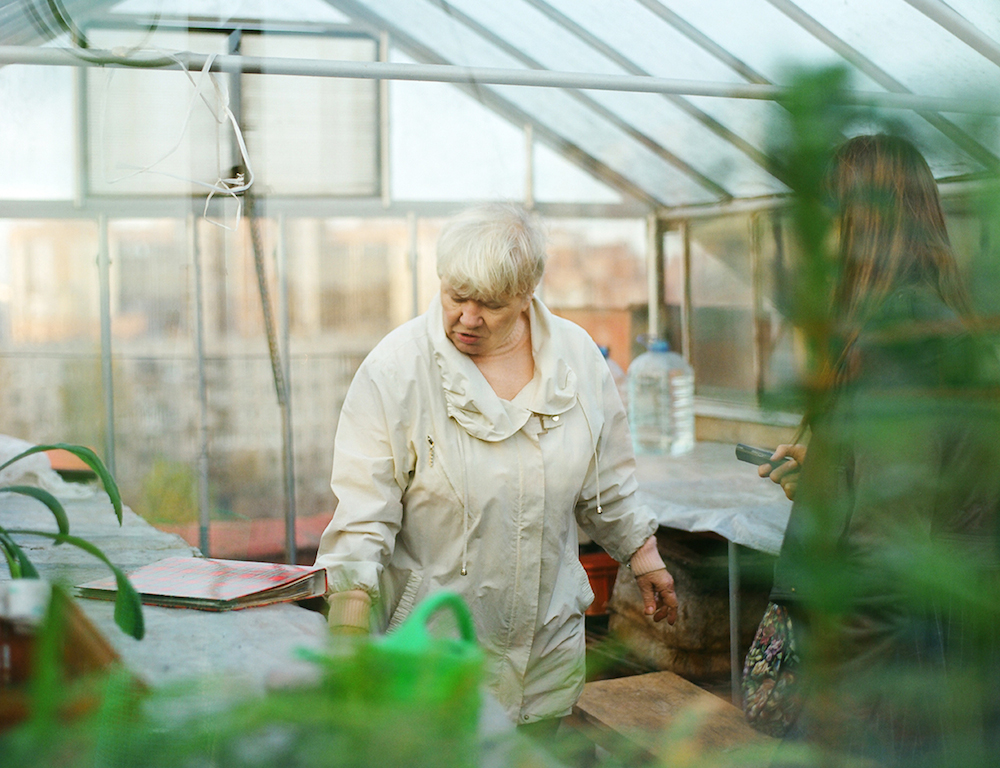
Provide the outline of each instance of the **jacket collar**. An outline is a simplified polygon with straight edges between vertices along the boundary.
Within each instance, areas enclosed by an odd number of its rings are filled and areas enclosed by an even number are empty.
[[[432,303],[427,315],[429,337],[435,359],[440,369],[448,414],[473,437],[492,442],[506,439],[521,429],[533,414],[556,415],[569,410],[575,403],[578,385],[577,376],[570,366],[565,354],[552,339],[553,315],[537,298],[533,298],[529,308],[529,317],[535,373],[532,380],[513,401],[500,400],[475,364],[467,355],[458,351],[445,334],[441,301],[439,295]]]

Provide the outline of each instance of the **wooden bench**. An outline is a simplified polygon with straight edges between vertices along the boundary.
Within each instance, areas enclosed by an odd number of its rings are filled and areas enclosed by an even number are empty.
[[[682,754],[682,764],[698,764],[689,761],[696,755],[740,752],[739,766],[769,765],[778,741],[751,728],[745,721],[742,712],[730,703],[670,671],[658,672],[595,681],[585,684],[583,693],[574,710],[572,724],[596,744],[622,758],[625,764],[652,762],[668,764]]]

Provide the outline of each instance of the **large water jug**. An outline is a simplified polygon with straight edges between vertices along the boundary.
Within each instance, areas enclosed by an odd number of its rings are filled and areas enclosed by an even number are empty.
[[[648,343],[648,351],[634,359],[628,369],[629,417],[635,451],[639,454],[665,454],[678,455],[690,451],[694,444],[694,371],[681,355],[671,351],[666,340],[654,339]]]

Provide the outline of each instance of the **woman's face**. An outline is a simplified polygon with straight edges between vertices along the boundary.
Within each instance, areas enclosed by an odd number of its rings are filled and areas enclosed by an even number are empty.
[[[487,355],[496,351],[508,341],[517,327],[519,317],[529,306],[532,297],[516,297],[504,303],[487,303],[463,296],[443,282],[441,289],[444,328],[447,336],[459,351],[471,356]]]

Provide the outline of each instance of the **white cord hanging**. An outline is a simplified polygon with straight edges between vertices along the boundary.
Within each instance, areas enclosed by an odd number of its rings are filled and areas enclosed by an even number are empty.
[[[205,220],[228,231],[236,231],[242,218],[243,202],[239,195],[250,189],[254,181],[252,166],[241,128],[229,105],[228,95],[223,90],[216,76],[210,70],[218,54],[209,54],[196,79],[178,55],[170,51],[155,49],[177,63],[194,88],[175,144],[154,162],[113,179],[106,179],[110,185],[143,173],[151,173],[183,181],[208,190],[203,213]],[[219,126],[229,121],[234,134],[245,172],[225,179],[220,173],[215,182],[210,183],[154,169],[181,147],[196,104],[200,98]],[[232,227],[208,217],[208,211],[212,198],[218,194],[229,196],[237,201],[236,220]],[[100,146],[104,146],[107,112],[107,100],[115,70],[109,67],[108,71],[99,127]],[[212,85],[215,95],[214,103],[222,107],[218,112],[205,93],[204,84],[206,80]],[[114,49],[115,54],[127,57],[131,52]]]

